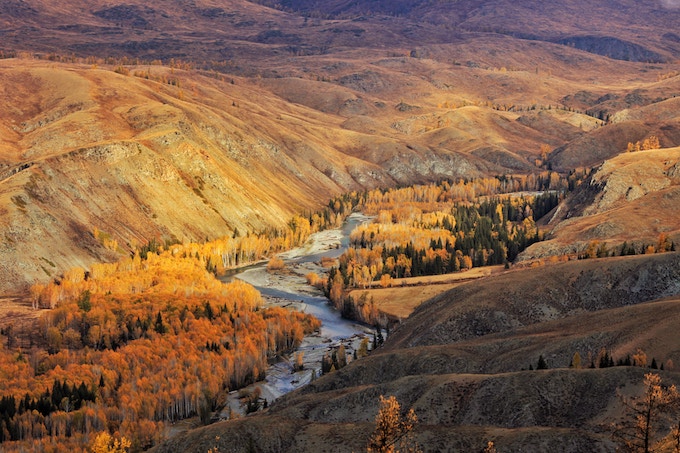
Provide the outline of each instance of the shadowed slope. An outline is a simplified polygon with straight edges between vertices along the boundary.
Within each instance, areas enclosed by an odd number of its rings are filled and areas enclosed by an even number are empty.
[[[614,451],[606,428],[622,410],[616,391],[624,386],[628,395],[637,393],[645,369],[633,367],[568,369],[574,353],[579,351],[585,368],[589,357],[597,362],[604,347],[616,360],[641,348],[660,363],[680,360],[680,340],[674,331],[680,318],[678,277],[680,262],[677,254],[572,262],[559,265],[515,271],[465,284],[425,303],[389,337],[384,347],[340,370],[324,376],[275,402],[266,413],[231,422],[222,422],[165,442],[154,451],[198,451],[211,440],[223,451],[239,451],[248,443],[263,451],[362,451],[371,433],[380,395],[395,395],[404,407],[413,408],[420,419],[415,434],[424,451],[478,451],[491,439],[501,451],[545,451],[550,448],[564,452]],[[550,370],[525,371],[536,364],[539,355],[545,356]],[[666,371],[661,374],[667,382],[677,381],[678,374]],[[267,437],[256,434],[267,425]],[[670,295],[667,300],[654,300]]]

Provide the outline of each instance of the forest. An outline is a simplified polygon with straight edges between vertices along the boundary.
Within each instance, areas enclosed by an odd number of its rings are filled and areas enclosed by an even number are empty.
[[[197,415],[206,423],[212,412],[223,405],[226,393],[263,378],[269,361],[294,350],[303,338],[320,327],[319,321],[308,315],[276,307],[264,307],[259,293],[248,284],[238,281],[223,285],[194,258],[170,259],[152,253],[132,270],[140,282],[135,293],[112,293],[106,281],[126,277],[116,274],[79,280],[70,272],[67,286],[70,293],[79,293],[78,297],[66,297],[40,318],[39,330],[26,349],[4,348],[0,349],[2,406],[6,408],[0,421],[0,439],[5,450],[32,445],[37,451],[87,446],[92,436],[103,430],[131,440],[133,450],[144,450],[159,440],[165,423]]]
[[[318,280],[327,296],[346,317],[374,324],[380,315],[370,301],[353,299],[346,294],[353,288],[368,288],[374,285],[391,286],[394,279],[442,274],[467,270],[473,267],[503,264],[507,266],[528,246],[542,239],[542,235],[535,222],[559,204],[569,187],[581,182],[569,182],[576,172],[565,179],[552,171],[536,177],[502,177],[424,185],[395,189],[369,191],[361,200],[357,209],[375,218],[372,222],[358,226],[350,235],[351,246],[339,259],[338,265],[330,269],[327,280]]]
[[[316,230],[340,225],[352,208],[351,194],[330,201],[328,206],[316,213],[295,217],[282,229],[242,235],[237,233],[202,244],[155,239],[124,253],[117,262],[93,264],[90,269],[72,268],[47,283],[34,284],[30,296],[34,310],[45,309],[33,330],[21,332],[9,325],[0,331],[0,442],[2,451],[87,451],[106,434],[111,442],[128,445],[132,451],[143,451],[161,440],[166,424],[197,415],[203,424],[209,422],[213,412],[223,407],[227,393],[261,379],[270,362],[295,350],[305,335],[319,329],[320,321],[309,315],[277,307],[266,307],[259,293],[252,286],[237,280],[226,285],[215,277],[226,270],[265,259],[302,243]],[[92,235],[112,251],[121,248],[108,234],[93,227]]]

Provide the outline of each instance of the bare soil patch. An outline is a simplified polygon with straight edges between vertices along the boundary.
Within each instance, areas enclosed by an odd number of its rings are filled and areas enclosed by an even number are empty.
[[[27,348],[32,345],[35,338],[34,334],[37,321],[41,315],[42,311],[33,309],[30,303],[25,298],[17,297],[2,297],[0,300],[0,327],[4,330],[11,329],[11,334],[12,340],[17,347]]]

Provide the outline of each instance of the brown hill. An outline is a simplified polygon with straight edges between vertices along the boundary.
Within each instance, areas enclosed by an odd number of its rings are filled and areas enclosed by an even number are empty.
[[[678,216],[677,205],[680,194],[680,148],[673,148],[624,153],[602,164],[583,185],[557,208],[547,223],[548,231],[547,240],[533,245],[523,253],[521,259],[529,259],[553,255],[582,253],[593,240],[608,244],[611,253],[614,247],[620,247],[624,241],[636,247],[639,254],[646,245],[657,246],[660,234],[677,243],[680,238],[680,220]]]
[[[75,264],[87,266],[93,260],[105,259],[111,254],[94,241],[91,231],[96,227],[118,241],[122,251],[155,237],[197,240],[282,225],[295,213],[324,204],[331,194],[390,181],[386,171],[327,146],[338,135],[328,126],[339,121],[321,117],[308,109],[292,106],[241,80],[231,83],[163,68],[151,68],[152,77],[171,77],[180,87],[99,69],[4,60],[0,62],[0,76],[9,96],[3,96],[1,124],[9,133],[0,146],[3,248],[1,289],[6,290],[16,284],[47,277]]]
[[[323,205],[328,197],[349,190],[460,177],[530,171],[543,142],[557,146],[587,137],[614,126],[596,129],[593,119],[580,113],[549,109],[507,109],[526,95],[559,98],[576,89],[578,83],[550,76],[543,85],[535,83],[544,76],[521,71],[450,67],[434,59],[385,58],[369,70],[360,70],[366,60],[353,60],[334,66],[332,80],[296,77],[252,79],[158,66],[94,66],[9,58],[0,62],[2,97],[0,168],[3,205],[3,291],[15,290],[27,283],[54,276],[68,267],[113,257],[90,234],[94,226],[114,237],[123,250],[154,237],[196,240],[281,225],[291,214]],[[663,115],[648,104],[643,112],[628,108],[627,116]],[[483,101],[482,90],[487,89],[502,105]],[[328,60],[307,63],[323,72]],[[506,55],[519,58],[523,44]],[[627,75],[638,77],[637,68]],[[506,93],[502,85],[515,87]]]
[[[54,52],[50,60],[66,60],[71,63],[41,62],[27,58],[4,60],[0,66],[0,181],[2,198],[4,292],[36,279],[46,279],[73,265],[112,257],[87,234],[95,226],[115,238],[124,250],[153,236],[196,240],[281,225],[293,213],[325,204],[325,197],[354,189],[439,180],[437,179],[541,171],[534,166],[543,145],[555,149],[547,164],[557,169],[596,165],[624,149],[628,142],[656,134],[664,147],[680,144],[676,100],[680,79],[675,64],[620,61],[556,43],[557,40],[577,35],[577,29],[599,29],[622,41],[646,42],[650,50],[670,59],[675,43],[657,40],[660,27],[676,17],[678,12],[622,2],[641,24],[636,36],[616,26],[625,17],[616,9],[604,26],[605,8],[588,6],[574,26],[551,2],[536,10],[522,9],[521,21],[514,8],[501,2],[327,4],[314,14],[304,2],[287,12],[240,0],[154,3],[68,1],[56,4],[38,0],[3,2],[1,18],[6,24],[2,45],[9,51]],[[195,70],[172,60],[173,68],[134,63],[139,59],[166,61],[171,58],[195,62]],[[536,37],[522,36],[520,25],[534,17]],[[572,12],[586,7],[579,0],[560,5]],[[603,127],[601,117],[613,123]]]
[[[636,367],[568,369],[573,353],[579,352],[586,366],[590,356],[596,362],[603,347],[618,360],[641,348],[659,363],[680,358],[680,343],[675,331],[680,315],[678,300],[679,254],[660,255],[571,262],[559,265],[515,271],[462,285],[424,304],[392,334],[382,348],[336,372],[323,376],[304,388],[279,399],[266,413],[240,420],[219,423],[167,441],[154,451],[197,451],[216,445],[222,451],[241,451],[249,445],[259,451],[362,451],[372,430],[379,395],[395,395],[404,406],[415,409],[420,421],[415,434],[424,451],[479,451],[492,439],[500,451],[545,451],[550,448],[563,452],[614,451],[607,427],[621,411],[621,402],[616,397],[617,388],[625,388],[631,395],[638,391],[644,369]],[[528,371],[541,354],[547,359],[550,370]],[[678,381],[678,373],[666,371],[661,374],[668,382]],[[266,426],[267,436],[257,433]],[[671,298],[655,301],[670,294]]]

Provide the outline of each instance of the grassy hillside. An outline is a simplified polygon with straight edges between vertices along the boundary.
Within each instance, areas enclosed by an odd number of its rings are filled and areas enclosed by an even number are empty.
[[[638,347],[659,363],[680,360],[680,345],[675,330],[680,314],[677,297],[680,262],[677,254],[573,262],[560,265],[516,271],[464,284],[424,304],[392,334],[382,348],[336,372],[325,375],[304,388],[281,398],[265,413],[242,420],[220,423],[190,433],[187,437],[168,440],[154,451],[199,451],[212,444],[224,451],[241,451],[249,444],[261,451],[363,451],[372,429],[380,395],[395,395],[404,407],[413,408],[419,417],[415,436],[424,451],[479,451],[492,439],[500,451],[553,450],[564,452],[614,451],[608,426],[623,414],[621,403],[616,394],[619,388],[629,395],[638,393],[645,369],[638,367],[587,368],[590,357],[596,363],[604,349],[616,360],[636,353]],[[678,373],[667,370],[659,373],[666,382],[678,382]],[[568,368],[576,351],[583,359],[582,369]],[[534,371],[540,354],[546,359],[549,369]],[[257,434],[266,425],[268,436]]]

